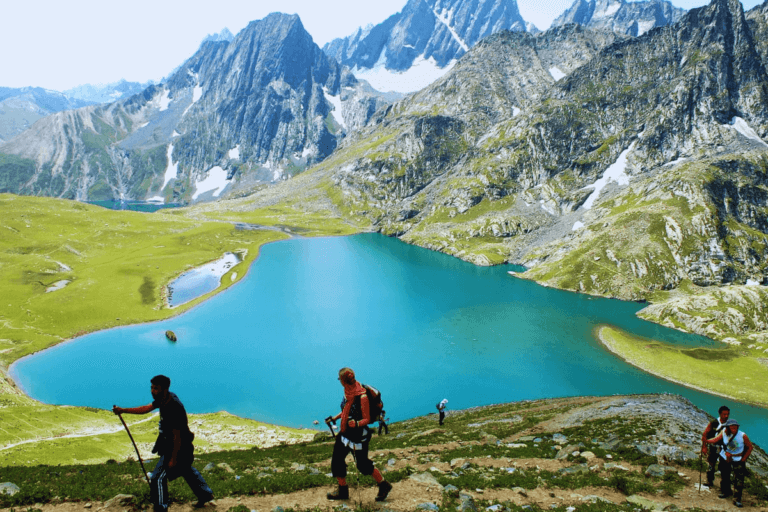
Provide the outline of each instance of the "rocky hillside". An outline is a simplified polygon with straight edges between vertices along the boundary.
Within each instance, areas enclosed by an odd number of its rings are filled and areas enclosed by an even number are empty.
[[[671,24],[677,21],[685,14],[686,10],[676,7],[666,0],[633,1],[629,2],[625,0],[575,0],[572,6],[554,20],[552,26],[560,26],[570,23],[577,23],[590,28],[616,31],[623,34],[633,36],[639,36],[654,28]]]
[[[25,133],[0,147],[0,191],[81,199],[154,199],[180,202],[217,198],[223,191],[282,180],[327,157],[336,147],[348,126],[363,124],[386,100],[346,73],[314,43],[296,15],[273,14],[262,20],[251,23],[232,40],[208,41],[164,83],[151,86],[128,99],[106,105],[64,112],[41,120]]]
[[[571,511],[644,509],[667,510],[731,510],[730,501],[718,500],[715,489],[699,488],[699,434],[710,418],[683,398],[667,395],[551,399],[491,406],[450,412],[443,427],[438,427],[435,414],[390,425],[389,435],[375,436],[371,443],[371,458],[394,487],[385,504],[373,503],[376,490],[370,477],[360,477],[349,458],[350,500],[340,504],[349,510],[481,510],[504,511],[554,508]],[[206,508],[221,510],[325,510],[329,505],[324,494],[336,486],[329,473],[332,444],[329,433],[320,433],[309,443],[199,455],[196,462],[218,499]],[[45,512],[67,512],[84,508],[141,510],[148,505],[148,489],[135,461],[91,466],[3,467],[6,494],[0,493],[0,507],[34,507]],[[765,480],[768,458],[758,447],[748,461],[751,471],[742,501],[746,507],[764,507],[768,501]],[[172,512],[190,509],[194,498],[187,486],[174,484]]]
[[[325,45],[323,51],[342,65],[349,67],[357,77],[369,81],[374,88],[384,91],[412,92],[423,88],[448,71],[455,62],[480,40],[489,35],[503,30],[526,31],[526,24],[520,14],[515,0],[409,0],[401,12],[393,15],[380,24],[356,32],[348,37],[336,39]]]

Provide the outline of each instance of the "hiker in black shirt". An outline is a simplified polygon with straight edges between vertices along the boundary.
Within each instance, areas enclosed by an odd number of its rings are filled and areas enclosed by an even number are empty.
[[[134,408],[122,408],[114,406],[112,411],[116,414],[146,414],[157,408],[160,413],[159,434],[152,451],[160,456],[159,460],[151,476],[150,491],[150,499],[154,506],[154,512],[167,512],[169,504],[168,488],[167,481],[183,477],[197,498],[196,507],[200,507],[213,500],[213,493],[199,472],[192,466],[194,434],[190,432],[185,408],[177,396],[169,391],[170,379],[162,374],[151,378],[151,392],[154,400],[151,404]]]
[[[714,480],[719,458],[720,451],[723,444],[708,446],[707,440],[712,439],[721,434],[725,427],[726,422],[729,418],[730,410],[727,406],[721,406],[718,411],[719,418],[712,420],[705,429],[702,435],[702,454],[707,455],[708,469],[706,474],[707,480],[706,485],[711,488],[714,486]]]

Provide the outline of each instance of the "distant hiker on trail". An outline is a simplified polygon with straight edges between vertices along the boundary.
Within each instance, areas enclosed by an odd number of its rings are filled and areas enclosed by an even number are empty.
[[[392,488],[391,484],[385,480],[379,471],[368,457],[369,443],[371,434],[368,426],[372,421],[370,414],[370,406],[368,396],[364,387],[356,381],[354,371],[347,367],[340,369],[338,379],[344,388],[344,398],[341,404],[342,411],[338,415],[325,419],[329,423],[341,419],[340,428],[333,450],[331,465],[332,475],[338,479],[338,491],[326,494],[329,500],[343,500],[349,498],[349,489],[346,480],[347,470],[346,457],[351,451],[357,467],[362,475],[372,475],[378,485],[378,492],[375,501],[384,501]]]
[[[721,474],[721,491],[719,498],[723,499],[733,496],[735,506],[742,508],[742,496],[746,471],[746,461],[753,449],[753,445],[745,433],[739,430],[739,424],[736,420],[730,419],[726,423],[725,428],[721,434],[714,438],[706,440],[708,444],[722,443],[723,447],[720,453],[719,465]],[[732,469],[734,473],[734,492],[731,491],[731,473]]]
[[[444,420],[445,416],[445,411],[448,400],[444,399],[436,405],[436,407],[439,413],[439,425],[443,425]]]
[[[201,507],[214,499],[213,493],[199,472],[192,466],[193,458],[193,444],[194,434],[190,432],[186,411],[176,394],[169,392],[171,380],[162,374],[151,378],[151,393],[154,399],[151,404],[133,408],[122,408],[114,406],[112,411],[116,414],[145,414],[159,408],[160,416],[158,437],[152,451],[160,456],[159,460],[151,476],[150,497],[155,512],[167,512],[169,504],[168,481],[183,477],[199,501],[194,507]]]
[[[707,456],[708,469],[706,474],[707,480],[706,485],[711,488],[714,487],[714,479],[720,452],[722,445],[713,445],[709,448],[706,440],[712,439],[721,434],[729,417],[730,409],[726,406],[721,406],[718,410],[719,418],[712,420],[705,429],[702,435],[702,454]]]
[[[379,417],[378,434],[381,435],[382,427],[386,433],[384,434],[388,434],[388,427],[387,423],[389,420],[386,416],[386,411],[382,410],[380,415]]]

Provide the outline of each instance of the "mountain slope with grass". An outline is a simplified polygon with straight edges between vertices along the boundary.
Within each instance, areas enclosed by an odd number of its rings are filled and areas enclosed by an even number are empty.
[[[485,510],[566,509],[578,511],[627,511],[635,509],[696,510],[731,509],[730,501],[718,500],[715,489],[698,489],[700,434],[710,417],[679,396],[668,395],[639,395],[635,396],[562,398],[505,404],[449,412],[444,426],[438,426],[435,414],[392,424],[388,435],[372,437],[370,457],[394,487],[385,503],[374,503],[375,489],[372,478],[359,476],[349,456],[350,499],[342,503],[328,503],[324,494],[335,487],[335,480],[329,474],[333,441],[328,433],[317,433],[311,442],[198,455],[195,463],[213,489],[217,500],[205,508],[223,512],[253,510],[326,510],[343,504],[349,510]],[[135,460],[122,460],[93,465],[21,466],[0,468],[4,478],[19,488],[13,496],[0,493],[0,508],[33,507],[44,512],[68,512],[84,508],[131,510],[148,508],[148,488]],[[746,507],[764,507],[768,502],[766,484],[768,458],[758,446],[748,462],[751,472],[746,482],[743,502]],[[181,480],[171,483],[172,512],[190,510],[195,498]]]

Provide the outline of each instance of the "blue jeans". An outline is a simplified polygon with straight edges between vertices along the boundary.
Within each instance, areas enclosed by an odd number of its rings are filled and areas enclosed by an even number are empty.
[[[164,467],[164,461],[165,457],[161,456],[151,476],[150,491],[150,499],[154,507],[155,512],[167,512],[170,501],[168,493],[168,480],[172,481],[179,477],[183,477],[199,501],[209,501],[214,494],[203,478],[199,471],[190,465],[192,464],[178,465],[171,469]]]

